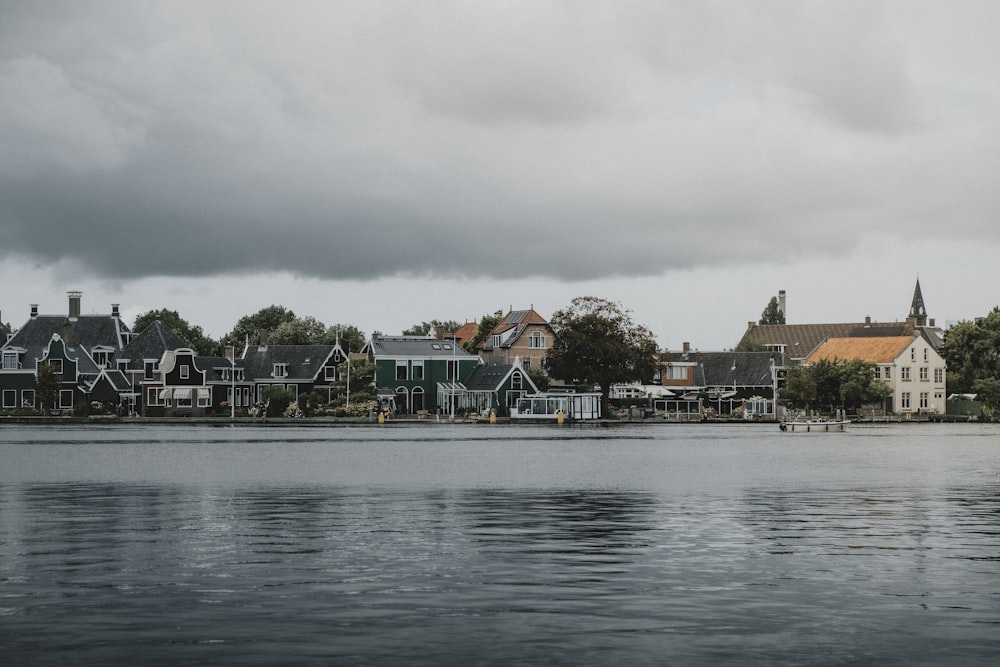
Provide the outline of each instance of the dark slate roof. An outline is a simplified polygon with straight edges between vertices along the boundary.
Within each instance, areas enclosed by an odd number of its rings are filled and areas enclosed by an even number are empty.
[[[116,355],[115,359],[128,361],[127,368],[131,370],[141,370],[144,365],[144,360],[160,360],[165,351],[179,349],[188,347],[187,343],[159,320],[155,320],[127,344],[123,350]]]
[[[68,351],[76,358],[78,349],[88,350],[97,347],[106,347],[117,352],[121,350],[123,345],[123,334],[129,331],[127,327],[118,317],[110,315],[82,315],[74,319],[64,315],[38,315],[29,319],[3,347],[23,348],[25,352],[25,368],[32,360],[41,359],[54,333],[58,334],[66,343]],[[82,367],[80,372],[86,372]]]
[[[336,345],[271,345],[269,346],[252,346],[244,353],[243,364],[247,380],[260,380],[272,378],[275,364],[287,364],[287,375],[284,380],[310,380],[316,378],[335,349]]]
[[[702,387],[745,386],[768,386],[772,384],[771,365],[782,366],[788,363],[787,355],[769,352],[669,352],[664,354],[668,362],[692,362],[696,364],[694,381],[696,386]]]
[[[473,356],[460,346],[453,346],[452,341],[444,341],[428,336],[378,336],[372,338],[366,347],[376,359],[383,358],[402,358],[407,357],[429,359],[433,358],[448,359],[455,357],[464,359]]]
[[[477,367],[464,383],[466,387],[469,391],[490,391],[498,388],[513,368],[513,365],[481,365]]]
[[[223,382],[222,369],[231,369],[234,364],[226,357],[218,357],[198,356],[195,360],[195,364],[198,370],[205,372],[206,382]],[[238,369],[245,368],[245,359],[235,358],[235,367]]]

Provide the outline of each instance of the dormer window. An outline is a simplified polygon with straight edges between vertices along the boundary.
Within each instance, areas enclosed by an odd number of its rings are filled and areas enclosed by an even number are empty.
[[[154,380],[159,370],[159,361],[146,361],[144,364],[144,380]]]
[[[496,334],[492,336],[492,341],[493,347],[499,347],[501,344],[501,335],[497,334]]]
[[[105,351],[95,351],[93,357],[95,362],[98,367],[103,368],[107,368],[109,363],[109,353]]]
[[[288,373],[287,366],[289,365],[286,363],[275,363],[273,369],[273,377],[280,378],[287,377]]]
[[[4,351],[2,359],[2,369],[16,369],[20,367],[18,360],[18,356],[16,352],[12,352]]]

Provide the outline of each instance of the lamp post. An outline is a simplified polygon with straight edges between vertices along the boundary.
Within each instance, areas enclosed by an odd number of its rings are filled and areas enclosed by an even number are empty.
[[[235,422],[235,411],[236,393],[235,372],[236,368],[235,361],[235,347],[233,347],[230,354],[231,370],[231,398],[230,402],[231,414],[231,421]]]

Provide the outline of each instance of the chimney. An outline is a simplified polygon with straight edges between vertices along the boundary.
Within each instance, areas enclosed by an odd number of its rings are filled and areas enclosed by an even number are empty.
[[[112,308],[112,317],[119,318],[120,316],[120,304],[111,304]]]
[[[778,308],[787,321],[786,306],[786,294],[785,290],[779,290],[778,295]]]
[[[865,322],[864,322],[866,327],[870,327],[871,325],[871,316],[866,316],[865,318]]]
[[[224,355],[226,359],[232,361],[235,355],[235,348],[231,345],[226,345],[225,348]]]
[[[31,318],[35,318],[38,316],[38,312],[39,306],[38,304],[31,304],[31,308],[30,315]]]
[[[682,345],[682,350],[684,354],[686,354],[690,352],[690,342],[688,341],[684,341]]]
[[[69,303],[69,318],[76,318],[80,317],[82,292],[78,291],[68,291]]]

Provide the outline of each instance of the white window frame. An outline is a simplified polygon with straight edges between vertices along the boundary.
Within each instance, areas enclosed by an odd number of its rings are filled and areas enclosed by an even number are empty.
[[[529,338],[529,349],[545,349],[546,345],[546,336],[540,331],[533,331]]]
[[[166,401],[160,398],[161,387],[151,387],[147,389],[147,398],[146,405],[152,407],[161,407],[166,405]]]
[[[179,375],[180,379],[190,379],[190,366],[186,364],[179,365]]]
[[[919,397],[919,405],[920,409],[925,410],[929,407],[929,392],[920,392]]]
[[[920,381],[924,382],[929,381],[929,371],[928,367],[919,367],[919,377]]]
[[[17,391],[13,389],[5,389],[2,393],[2,407],[6,409],[8,408],[12,409],[17,407]]]
[[[900,381],[907,382],[911,381],[911,371],[910,367],[905,366],[901,368],[901,374]]]
[[[16,369],[20,368],[20,364],[18,362],[18,356],[16,352],[4,352],[2,356],[2,369]]]
[[[21,393],[22,405],[23,407],[26,403],[28,407],[35,407],[35,389],[24,389]]]
[[[943,383],[944,379],[944,369],[940,367],[934,367],[934,381],[937,385]]]
[[[60,408],[65,409],[73,408],[74,392],[72,389],[61,389],[59,396],[59,404]]]
[[[901,392],[901,409],[905,410],[909,410],[911,407],[911,392]]]
[[[411,365],[410,372],[411,376],[410,379],[417,381],[422,381],[424,378],[424,365],[423,360],[414,360]]]
[[[409,377],[408,363],[404,360],[396,360],[395,365],[395,381],[407,381]]]

